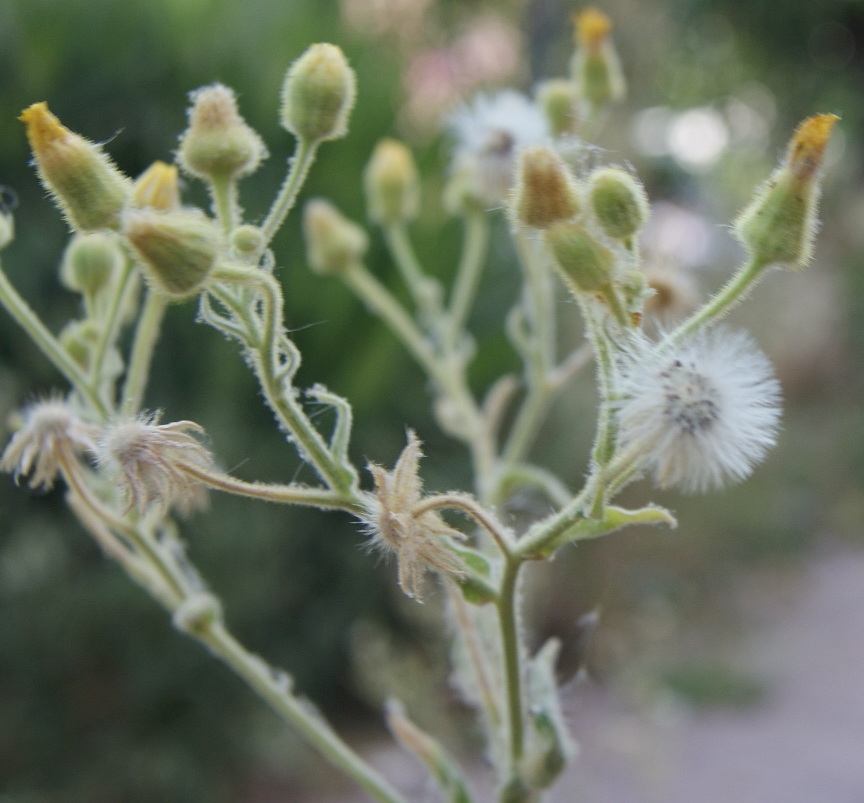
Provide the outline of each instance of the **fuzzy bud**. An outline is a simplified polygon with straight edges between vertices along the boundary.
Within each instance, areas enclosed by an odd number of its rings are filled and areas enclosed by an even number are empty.
[[[561,222],[552,226],[546,231],[545,240],[548,247],[567,282],[581,293],[596,293],[603,287],[611,282],[614,269],[614,255],[605,247],[579,223]]]
[[[177,167],[157,160],[136,179],[132,197],[132,205],[140,208],[147,207],[157,210],[172,210],[180,207],[180,199]]]
[[[594,111],[623,98],[625,91],[625,84],[618,57],[610,38],[612,25],[609,17],[594,8],[587,8],[574,15],[577,50],[573,62],[573,75],[579,97]]]
[[[577,185],[558,154],[546,146],[539,145],[525,148],[520,154],[516,172],[516,181],[509,205],[510,216],[516,221],[538,229],[545,229],[557,222],[572,218],[578,213],[580,205]]]
[[[630,327],[633,323],[631,317],[627,314],[619,297],[613,281],[615,258],[612,252],[602,244],[582,225],[572,222],[558,222],[545,231],[545,241],[564,280],[574,294],[593,295],[602,299],[607,305],[610,312],[622,327]]]
[[[330,203],[322,199],[312,199],[304,206],[303,226],[307,247],[307,258],[312,269],[323,274],[339,273],[361,260],[368,247],[368,237],[362,228],[346,218]]]
[[[114,276],[122,269],[125,259],[124,254],[116,235],[104,231],[79,234],[73,237],[66,249],[61,267],[60,276],[63,283],[69,289],[91,297],[110,284]]]
[[[364,172],[364,185],[369,215],[372,220],[386,225],[410,220],[417,216],[419,207],[420,185],[416,166],[410,149],[401,142],[393,139],[382,139],[376,146]]]
[[[135,251],[146,279],[151,288],[172,300],[183,301],[198,293],[216,265],[220,252],[221,236],[218,228],[212,220],[197,210],[182,210],[163,212],[146,209],[130,211],[125,217],[123,233]]]
[[[260,228],[251,224],[243,224],[235,229],[231,235],[231,245],[235,252],[241,257],[250,257],[258,255],[266,246],[263,233]]]
[[[347,123],[356,97],[356,77],[341,49],[332,44],[320,43],[310,46],[292,65],[286,75],[282,90],[282,104],[280,114],[282,125],[299,139],[309,142],[318,142],[342,138],[347,132]]]
[[[552,79],[544,82],[538,87],[536,94],[537,103],[546,117],[549,124],[551,133],[555,137],[574,133],[576,122],[575,116],[576,100],[575,87],[571,81],[564,79]]]
[[[840,118],[832,114],[820,114],[808,118],[799,124],[790,142],[784,161],[757,193],[735,222],[734,229],[739,239],[747,248],[752,258],[765,265],[774,264],[792,268],[803,268],[811,257],[817,220],[817,209],[821,188],[821,169],[825,149],[833,127]]]
[[[238,111],[236,97],[232,89],[220,84],[215,84],[190,92],[191,106],[188,111],[188,127],[181,136],[177,155],[181,165],[188,173],[199,178],[219,182],[237,180],[253,172],[267,155],[266,147],[260,137],[244,120]]]
[[[130,191],[130,183],[102,148],[68,129],[49,111],[46,102],[31,104],[18,118],[24,123],[40,179],[51,195],[73,229],[87,231],[118,227],[121,213]]]
[[[649,203],[643,185],[627,172],[619,168],[610,167],[600,169],[594,172],[589,179],[589,195],[592,208],[598,222],[606,234],[612,238],[628,242],[639,232],[648,217]]]

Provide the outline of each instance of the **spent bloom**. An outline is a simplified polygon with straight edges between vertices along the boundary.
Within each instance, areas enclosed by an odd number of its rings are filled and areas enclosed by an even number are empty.
[[[158,426],[153,417],[139,417],[105,428],[94,450],[98,464],[116,475],[117,484],[126,492],[129,509],[136,508],[142,512],[153,504],[164,510],[173,505],[184,513],[203,505],[206,500],[205,487],[196,475],[196,471],[207,471],[212,465],[212,457],[202,443],[190,433],[203,433],[202,426],[190,421],[180,421]]]
[[[657,484],[662,487],[675,486],[686,492],[706,491],[747,477],[774,443],[780,415],[780,389],[768,360],[747,334],[716,329],[698,335],[679,345],[671,346],[639,341],[626,357],[622,366],[622,388],[624,399],[619,410],[620,437],[623,447],[640,451]]]
[[[58,473],[65,464],[67,468],[77,459],[76,455],[92,449],[97,428],[83,422],[75,416],[66,403],[59,399],[48,399],[33,404],[21,412],[21,426],[13,436],[0,459],[0,470],[12,473],[17,481],[22,476],[30,475],[29,485],[33,488],[51,488]]]
[[[421,445],[415,434],[409,430],[407,444],[391,472],[375,464],[369,466],[376,486],[363,521],[372,537],[371,546],[386,554],[395,553],[398,563],[398,578],[400,586],[408,596],[420,599],[420,585],[426,569],[437,571],[445,575],[462,576],[464,572],[460,559],[442,543],[444,538],[465,539],[464,534],[448,526],[438,513],[430,510],[414,516],[413,509],[422,501],[422,484],[418,474],[419,462],[422,456]]]
[[[472,178],[477,197],[481,202],[492,206],[502,204],[513,184],[516,156],[522,148],[547,142],[551,140],[549,124],[541,109],[528,98],[515,90],[504,90],[494,94],[479,94],[471,102],[458,107],[449,119],[449,128],[455,140],[452,168],[454,174],[465,173]]]

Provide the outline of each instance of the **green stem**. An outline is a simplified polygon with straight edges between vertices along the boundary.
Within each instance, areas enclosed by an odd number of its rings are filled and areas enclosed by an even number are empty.
[[[109,409],[96,390],[92,387],[86,376],[53,335],[49,332],[36,314],[9,281],[4,271],[0,267],[0,301],[15,321],[19,324],[52,364],[89,403],[101,417],[108,418]]]
[[[442,318],[440,293],[437,283],[425,274],[413,248],[404,222],[385,225],[384,232],[386,243],[416,306],[425,322],[440,324]]]
[[[529,241],[523,230],[519,229],[513,236],[525,280],[523,305],[530,329],[530,346],[523,355],[525,362],[525,378],[528,389],[502,452],[502,462],[505,468],[523,460],[535,438],[547,409],[552,389],[552,377],[555,358],[555,317],[554,294],[551,271],[540,262],[542,258],[534,243]]]
[[[259,499],[276,503],[303,505],[323,509],[335,509],[356,513],[359,509],[354,497],[344,495],[329,489],[307,487],[293,484],[289,485],[272,484],[256,482],[247,482],[223,473],[209,470],[190,463],[181,463],[177,466],[185,473],[193,477],[212,489],[247,497]]]
[[[328,762],[351,778],[375,800],[381,803],[407,803],[406,799],[393,788],[385,779],[338,736],[312,707],[296,698],[265,662],[247,651],[218,620],[196,635],[200,639],[278,713],[288,721],[310,745],[314,747]]]
[[[138,322],[133,342],[126,378],[121,397],[121,411],[124,416],[134,416],[141,408],[148,379],[155,346],[158,339],[167,305],[166,298],[148,289]]]
[[[461,363],[455,365],[444,357],[439,356],[401,304],[389,292],[363,265],[356,263],[347,268],[342,274],[342,278],[367,307],[386,324],[436,385],[439,391],[448,398],[456,411],[456,416],[465,422],[458,435],[471,449],[475,475],[479,487],[486,488],[493,471],[494,453],[481,412],[467,386],[464,369]]]
[[[766,265],[763,261],[751,257],[732,277],[707,303],[697,310],[666,337],[664,342],[670,346],[676,344],[712,320],[720,317],[725,314],[735,305],[744,299],[755,283],[762,275]]]
[[[236,227],[239,209],[237,186],[236,180],[218,179],[211,178],[208,185],[216,216],[221,225],[223,232],[227,235]]]
[[[104,368],[105,359],[110,347],[116,343],[123,317],[122,313],[128,307],[131,302],[130,296],[137,286],[137,275],[131,259],[127,256],[124,266],[113,292],[104,319],[101,323],[99,335],[90,368],[90,379],[91,387],[97,392],[100,388],[100,381]]]
[[[472,212],[467,217],[462,254],[455,278],[449,307],[447,336],[445,341],[450,349],[457,346],[460,333],[464,330],[471,309],[474,303],[488,245],[489,227],[487,215],[481,212]]]
[[[282,324],[282,293],[272,275],[255,269],[221,266],[214,272],[214,279],[244,286],[254,283],[263,302],[261,329],[249,333],[250,341],[260,340],[259,345],[250,351],[251,362],[266,400],[279,421],[287,431],[302,457],[312,464],[326,484],[345,498],[361,504],[355,488],[357,478],[352,466],[343,463],[336,459],[297,401],[293,392],[286,392],[279,375],[278,345]],[[299,353],[295,357],[299,363]]]
[[[295,203],[297,195],[304,182],[315,159],[318,143],[300,139],[297,143],[294,154],[290,161],[290,167],[286,178],[261,227],[264,245],[262,251],[270,243]]]
[[[506,692],[508,731],[508,740],[510,763],[510,777],[516,775],[524,750],[521,656],[516,609],[516,586],[521,562],[519,558],[509,554],[505,562],[497,605],[504,669]]]

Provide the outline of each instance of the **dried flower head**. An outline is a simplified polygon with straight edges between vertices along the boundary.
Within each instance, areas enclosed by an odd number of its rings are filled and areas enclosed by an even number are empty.
[[[458,108],[450,118],[449,127],[456,140],[452,165],[453,173],[466,173],[472,176],[475,192],[481,202],[489,206],[501,205],[513,185],[516,154],[525,147],[550,141],[549,124],[544,114],[536,104],[515,90],[505,90],[492,95],[478,95],[473,101]]]
[[[687,492],[703,491],[746,478],[774,443],[780,415],[780,388],[767,358],[746,334],[717,329],[698,335],[686,343],[670,348],[640,340],[629,353],[622,367],[622,389],[625,399],[619,410],[620,437],[623,446],[640,450],[658,485],[662,487],[676,486]]]
[[[408,596],[420,600],[420,587],[424,573],[429,569],[445,575],[462,576],[464,572],[460,559],[441,542],[445,538],[465,539],[464,534],[448,526],[436,511],[427,511],[415,516],[412,511],[422,499],[422,484],[418,474],[419,461],[422,456],[421,445],[415,434],[409,430],[407,444],[391,472],[375,464],[368,465],[376,486],[374,495],[370,495],[369,504],[363,521],[372,537],[371,546],[386,554],[395,553],[398,563],[398,582]]]
[[[174,505],[182,514],[203,506],[206,501],[206,488],[188,469],[209,469],[212,465],[212,456],[200,441],[190,433],[203,433],[203,427],[191,421],[181,421],[158,426],[154,417],[140,417],[105,428],[94,449],[98,464],[116,474],[118,486],[124,489],[128,500],[128,510],[134,508],[142,512],[154,505],[164,510]]]
[[[59,399],[49,399],[35,403],[21,412],[21,426],[13,436],[0,459],[0,470],[12,473],[17,482],[21,476],[30,475],[29,484],[32,488],[51,488],[55,478],[65,461],[73,462],[78,454],[92,449],[97,429],[83,422],[74,415],[67,404]]]

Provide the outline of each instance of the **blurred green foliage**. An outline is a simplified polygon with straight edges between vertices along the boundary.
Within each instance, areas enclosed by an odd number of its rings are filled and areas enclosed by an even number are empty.
[[[273,761],[294,744],[265,709],[194,644],[176,636],[160,610],[106,562],[63,508],[61,491],[36,495],[0,482],[0,801],[241,801],[256,776],[284,777],[292,768]],[[287,65],[312,41],[332,41],[344,48],[359,76],[359,98],[347,139],[325,146],[304,194],[328,196],[355,220],[365,217],[358,177],[376,139],[397,133],[402,55],[385,39],[368,39],[342,25],[339,3],[316,0],[84,0],[8,0],[0,6],[0,181],[18,192],[17,239],[3,256],[9,276],[54,331],[74,312],[75,298],[59,289],[55,277],[66,229],[33,176],[18,113],[33,101],[45,100],[69,128],[108,144],[120,166],[134,176],[156,159],[169,160],[184,122],[185,93],[217,79],[238,91],[242,112],[272,150],[266,167],[244,183],[244,202],[252,218],[261,217],[280,182],[292,142],[276,123],[279,88]],[[860,368],[864,354],[864,269],[861,245],[843,225],[842,192],[861,178],[864,6],[851,0],[791,5],[783,0],[670,0],[644,8],[618,0],[607,4],[633,92],[629,111],[662,103],[678,108],[711,103],[758,79],[775,97],[779,121],[761,173],[739,169],[729,180],[687,174],[668,160],[634,156],[620,126],[609,126],[616,158],[633,158],[652,193],[731,216],[770,165],[795,121],[816,111],[838,111],[845,119],[844,177],[832,176],[821,252],[837,265],[848,306],[844,342]],[[863,427],[862,414],[834,384],[806,385],[807,393],[794,398],[781,448],[752,483],[712,500],[668,500],[685,524],[677,533],[628,534],[572,552],[555,565],[557,579],[543,598],[557,596],[573,618],[603,599],[623,607],[658,596],[685,607],[708,597],[721,600],[726,579],[741,565],[802,550],[819,531],[854,532],[864,501],[847,486],[864,475],[864,448],[849,436]],[[301,689],[338,718],[356,715],[361,706],[352,680],[348,650],[352,623],[367,618],[411,641],[427,637],[396,602],[390,572],[365,555],[357,529],[339,517],[213,498],[211,513],[190,521],[185,530],[195,562],[225,601],[230,623],[249,645],[292,673]],[[403,443],[405,425],[415,427],[427,445],[430,488],[469,487],[461,453],[431,425],[422,376],[392,340],[335,281],[309,275],[295,215],[274,243],[291,327],[304,356],[300,384],[324,383],[355,403],[355,459],[391,463]],[[222,463],[245,478],[282,479],[303,473],[288,445],[281,442],[236,349],[207,328],[193,325],[194,309],[187,305],[170,309],[147,402],[168,420],[192,418],[205,426]],[[429,38],[443,39],[482,11],[506,12],[523,29],[532,79],[563,73],[570,55],[569,4],[552,0],[500,3],[442,1],[429,7]],[[474,328],[489,354],[474,367],[478,388],[516,365],[499,329],[502,309],[517,290],[501,221]],[[0,414],[53,387],[52,369],[5,315],[0,315]],[[571,482],[582,472],[587,417],[572,413],[581,391],[558,409],[540,447]],[[458,252],[460,230],[432,201],[414,231],[433,272],[446,276]],[[447,156],[434,137],[417,149],[431,201]],[[369,261],[386,281],[393,272],[379,241],[374,239]],[[566,631],[571,618],[556,622],[540,610],[537,629]],[[199,187],[188,185],[187,201],[207,203]]]

